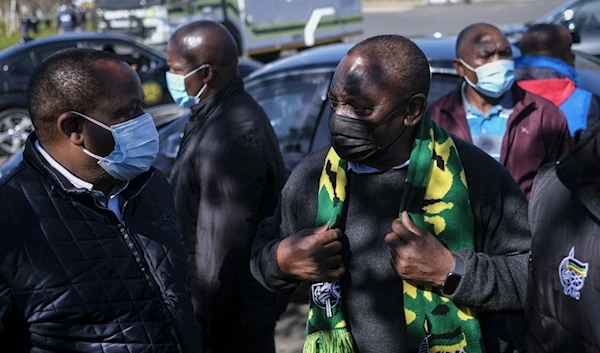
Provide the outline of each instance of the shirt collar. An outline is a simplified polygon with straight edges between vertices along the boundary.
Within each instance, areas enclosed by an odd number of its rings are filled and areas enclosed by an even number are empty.
[[[54,169],[71,183],[75,188],[87,190],[95,193],[99,193],[101,192],[93,189],[93,184],[87,182],[76,176],[69,171],[60,164],[51,156],[47,153],[40,144],[38,140],[35,140],[35,147],[40,153],[43,157],[50,165]],[[111,191],[109,196],[113,196],[117,195],[127,188],[129,181],[119,184]]]
[[[358,163],[348,162],[348,170],[350,170],[358,174],[370,174],[381,173],[382,171],[376,168],[371,167],[364,164]],[[408,166],[411,160],[407,160],[407,161],[399,165],[391,168],[395,170],[402,169]]]
[[[81,179],[70,172],[56,161],[56,160],[47,153],[40,144],[39,141],[35,141],[35,147],[49,164],[53,168],[70,182],[75,188],[89,190],[87,191],[92,191],[94,185]]]
[[[467,116],[472,115],[481,116],[486,118],[494,114],[498,114],[504,110],[512,111],[514,107],[514,101],[513,97],[512,90],[508,90],[502,97],[499,103],[490,110],[487,115],[480,112],[475,108],[471,106],[466,97],[465,92],[466,84],[467,84],[464,80],[461,86],[461,96],[463,105],[467,114]]]

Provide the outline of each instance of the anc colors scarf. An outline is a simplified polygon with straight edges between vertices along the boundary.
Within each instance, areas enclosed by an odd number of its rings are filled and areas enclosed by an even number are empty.
[[[407,210],[414,224],[431,232],[451,251],[474,247],[473,235],[474,225],[464,170],[452,138],[426,115],[417,130],[415,145],[411,155],[400,211]],[[448,352],[482,352],[480,326],[474,314],[469,308],[459,308],[431,287],[415,286],[403,280],[404,315],[408,331],[410,350],[421,353]],[[313,283],[311,287],[311,306],[308,317],[304,353],[354,353],[353,340],[344,319],[340,282],[331,282]],[[317,227],[330,222],[329,228],[343,228],[347,180],[347,161],[342,161],[332,148],[327,156],[320,180],[318,202]]]

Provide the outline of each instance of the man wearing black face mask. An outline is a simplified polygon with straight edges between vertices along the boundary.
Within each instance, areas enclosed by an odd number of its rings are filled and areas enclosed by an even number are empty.
[[[476,145],[506,167],[526,195],[529,199],[534,177],[542,165],[554,162],[571,147],[571,140],[565,116],[555,105],[539,96],[525,91],[514,83],[514,64],[511,44],[499,29],[489,24],[479,23],[467,27],[459,34],[456,45],[456,58],[454,65],[459,75],[464,78],[464,82],[456,90],[441,98],[428,108],[428,112],[434,120],[451,133]]]
[[[266,288],[281,292],[293,291],[303,279],[312,282],[305,351],[408,353],[418,351],[497,352],[505,348],[493,333],[496,312],[523,310],[525,296],[530,238],[527,223],[527,201],[508,172],[482,151],[459,139],[454,139],[425,114],[430,75],[427,59],[414,43],[400,36],[378,36],[357,44],[340,63],[334,75],[329,94],[334,113],[330,121],[332,147],[312,153],[294,170],[285,187],[275,216],[264,221],[253,244],[252,273]]]
[[[151,167],[158,151],[158,135],[151,116],[141,109],[143,93],[139,77],[127,63],[110,53],[84,49],[74,49],[57,53],[41,63],[31,76],[28,89],[29,109],[35,128],[25,147],[23,162],[0,180],[0,344],[3,352],[170,352],[201,353],[199,333],[193,312],[182,237],[177,228],[174,206],[168,183],[162,175]]]

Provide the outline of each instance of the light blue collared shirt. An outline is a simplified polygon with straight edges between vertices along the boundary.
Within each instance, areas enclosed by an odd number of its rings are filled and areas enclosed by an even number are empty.
[[[370,174],[381,173],[382,171],[376,168],[371,167],[367,165],[359,163],[348,162],[348,170],[350,170],[358,174]],[[393,169],[397,170],[398,169],[402,169],[408,166],[411,160],[407,160],[407,161],[399,165],[392,168]]]
[[[465,95],[465,89],[466,83],[463,82],[461,93],[468,123],[474,145],[480,148],[498,161],[500,160],[501,149],[504,136],[507,130],[507,124],[514,107],[513,93],[509,90],[502,98],[498,105],[494,106],[487,114],[484,114],[469,104]]]

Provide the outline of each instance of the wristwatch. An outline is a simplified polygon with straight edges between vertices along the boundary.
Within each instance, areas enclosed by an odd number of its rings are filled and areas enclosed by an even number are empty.
[[[465,270],[465,265],[462,259],[454,254],[454,263],[455,263],[453,271],[448,274],[441,288],[441,293],[445,296],[450,296],[454,294],[464,274]]]

